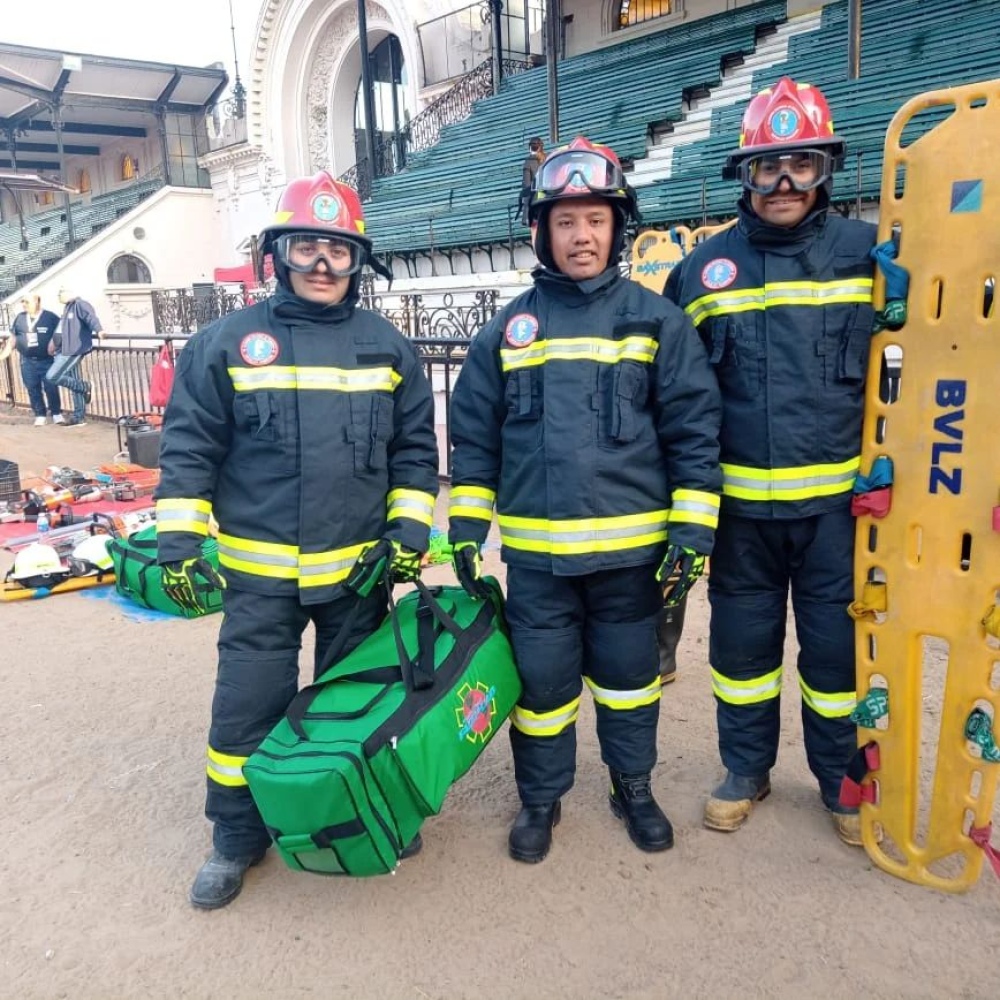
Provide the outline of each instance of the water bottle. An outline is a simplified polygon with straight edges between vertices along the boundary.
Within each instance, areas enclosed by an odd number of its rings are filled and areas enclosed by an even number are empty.
[[[50,529],[50,524],[48,514],[45,512],[40,512],[37,516],[37,523],[36,521],[37,532],[41,541],[44,541]]]

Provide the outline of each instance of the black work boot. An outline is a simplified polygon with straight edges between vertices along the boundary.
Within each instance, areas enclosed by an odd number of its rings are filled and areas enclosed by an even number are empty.
[[[551,848],[553,826],[558,825],[561,815],[560,801],[551,804],[538,806],[522,806],[509,834],[508,844],[509,854],[513,859],[527,863],[537,863],[543,861]]]
[[[659,656],[660,685],[665,685],[676,680],[676,650],[681,637],[684,622],[687,600],[686,596],[675,606],[662,608],[656,628],[656,633]]]
[[[404,860],[409,859],[419,854],[422,849],[422,835],[418,832],[404,848],[400,854],[400,860]]]
[[[612,813],[618,818],[624,820],[628,834],[635,845],[644,851],[655,852],[671,848],[674,842],[672,825],[652,796],[650,774],[624,775],[611,769],[611,787],[609,802]]]
[[[703,823],[707,828],[724,832],[731,832],[743,826],[749,817],[755,803],[767,797],[771,790],[768,771],[758,776],[742,776],[728,770],[724,781],[714,789],[705,806]]]
[[[215,850],[198,872],[190,890],[189,897],[191,904],[197,909],[216,909],[227,905],[238,896],[242,888],[244,875],[247,869],[260,863],[264,856],[264,852],[252,857],[230,858],[224,856]]]

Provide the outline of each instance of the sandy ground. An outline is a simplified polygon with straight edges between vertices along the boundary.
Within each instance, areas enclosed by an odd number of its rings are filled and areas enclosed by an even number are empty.
[[[203,762],[219,618],[138,620],[101,590],[1,606],[0,810],[0,998],[321,998],[416,1000],[463,998],[866,997],[996,997],[1000,888],[988,868],[968,895],[948,896],[889,877],[836,839],[805,765],[794,677],[786,678],[784,737],[772,795],[742,832],[725,836],[700,827],[703,797],[720,776],[706,657],[707,606],[701,586],[693,598],[680,655],[680,676],[663,696],[655,790],[676,826],[676,848],[650,857],[636,850],[608,810],[590,706],[581,712],[578,783],[568,797],[550,858],[540,866],[519,865],[507,859],[504,839],[517,807],[507,737],[498,737],[424,830],[425,850],[391,877],[351,881],[292,873],[273,855],[249,874],[243,895],[225,911],[197,913],[187,903],[189,881],[209,849],[209,827],[203,817]],[[96,423],[80,429],[38,428],[0,417],[0,456],[18,461],[23,475],[52,463],[87,468],[115,452],[114,428]],[[431,582],[449,578],[446,567],[428,570]]]

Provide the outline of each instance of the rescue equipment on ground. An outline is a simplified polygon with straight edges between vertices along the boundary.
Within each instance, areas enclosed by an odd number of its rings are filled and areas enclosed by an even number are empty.
[[[503,618],[503,598],[497,581],[488,577],[492,597],[476,602],[457,586],[428,588],[421,583],[394,606],[390,598],[390,614],[377,631],[295,697],[286,714],[243,766],[243,774],[277,849],[290,868],[319,874],[364,876],[390,873],[426,818],[439,812],[450,786],[468,770],[501,727],[522,692]],[[328,663],[338,655],[336,639],[326,658]]]
[[[70,574],[70,567],[62,561],[53,546],[40,542],[34,542],[17,553],[13,565],[6,578],[15,581],[22,586],[31,589],[50,588],[66,579]]]
[[[157,561],[157,548],[156,525],[152,524],[126,537],[113,539],[108,549],[114,564],[118,593],[141,606],[170,614],[191,618],[220,611],[222,607],[222,593],[216,588],[205,584],[197,593],[197,608],[183,608],[166,595],[163,589],[163,572]],[[218,546],[214,537],[208,537],[201,543],[201,555],[215,570],[219,568]]]
[[[1000,399],[992,383],[1000,356],[989,281],[1000,255],[1000,231],[987,222],[1000,214],[1000,166],[989,138],[1000,130],[1000,79],[920,95],[896,114],[887,132],[875,294],[886,306],[877,314],[868,370],[861,470],[854,497],[857,521],[854,603],[849,611],[856,620],[857,690],[868,692],[854,711],[861,746],[844,781],[841,802],[860,804],[862,836],[868,854],[881,869],[912,882],[947,891],[965,891],[977,882],[985,856],[1000,876],[1000,852],[989,844],[1000,757],[995,734],[1000,695],[996,682],[996,639],[1000,637],[997,568],[1000,563],[1000,482],[995,458]],[[941,722],[935,748],[922,729],[929,700]],[[890,359],[901,364],[896,391],[887,391],[884,372]],[[902,137],[916,119],[920,137]],[[933,784],[921,787],[921,775],[933,770]]]
[[[108,547],[111,540],[111,536],[104,534],[94,534],[79,542],[74,548],[67,561],[72,575],[76,577],[109,574],[113,573],[114,565]]]

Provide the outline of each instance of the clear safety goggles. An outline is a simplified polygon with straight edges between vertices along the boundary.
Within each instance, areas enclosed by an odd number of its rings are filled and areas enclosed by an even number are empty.
[[[322,259],[331,275],[345,277],[355,273],[363,266],[365,255],[360,244],[341,238],[321,236],[310,232],[296,233],[282,233],[275,241],[276,256],[291,270],[300,273],[307,273],[315,270]]]
[[[739,165],[739,177],[743,187],[758,194],[767,195],[776,191],[783,179],[787,179],[793,191],[802,193],[815,189],[828,180],[832,171],[832,158],[827,151],[820,149],[805,149],[781,153],[765,153],[743,160]]]
[[[550,156],[540,167],[535,179],[535,190],[550,196],[566,193],[593,194],[619,193],[625,186],[622,169],[600,153],[584,150],[568,150]]]

